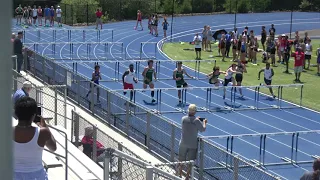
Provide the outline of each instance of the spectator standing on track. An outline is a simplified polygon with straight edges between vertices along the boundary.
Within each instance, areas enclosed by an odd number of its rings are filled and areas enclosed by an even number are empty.
[[[294,82],[296,82],[301,83],[300,79],[301,73],[303,69],[303,63],[305,59],[305,55],[301,48],[299,48],[301,47],[297,48],[297,52],[292,53],[292,57],[294,57],[295,58],[294,65],[295,78]]]
[[[20,73],[23,62],[23,44],[21,40],[23,36],[23,32],[21,30],[19,33],[18,31],[18,36],[15,38],[13,43],[14,55],[18,56],[17,57],[17,72]]]
[[[207,47],[208,51],[207,49],[208,52],[212,52],[212,48],[211,43],[213,39],[213,34],[211,30],[211,28],[208,24],[207,29]]]
[[[232,32],[228,32],[230,33],[227,33],[225,38],[226,40],[226,52],[225,53],[227,58],[229,58],[229,54],[231,46],[232,34]]]
[[[261,37],[261,42],[264,52],[266,49],[265,48],[265,44],[267,36],[267,31],[265,30],[265,26],[262,26]]]
[[[304,175],[299,179],[302,180],[319,180],[320,178],[320,159],[316,159],[315,161],[314,159],[313,168],[313,172],[308,172],[304,173]]]
[[[23,13],[23,9],[20,3],[19,6],[15,9],[16,17],[16,21],[17,19],[16,25],[21,25],[21,21]]]
[[[320,48],[318,48],[316,52],[317,58],[317,68],[318,72],[317,70],[317,75],[320,76]]]
[[[226,53],[226,35],[224,34],[221,35],[220,44],[220,49],[222,57],[222,62],[227,62],[225,61]]]
[[[32,14],[33,24],[35,26],[37,26],[36,21],[37,23],[37,19],[38,11],[36,7],[36,6],[35,4],[32,10]]]
[[[50,23],[50,9],[46,4],[44,12],[45,20],[45,27],[49,27],[49,25],[47,23],[48,20]]]
[[[38,25],[41,26],[42,26],[42,22],[43,12],[41,6],[39,6],[37,11],[38,21]]]
[[[168,18],[164,17],[164,20],[162,24],[164,33],[164,38],[168,37],[167,36],[166,32],[168,28],[169,24],[167,21],[167,19]]]
[[[142,20],[142,14],[140,10],[138,10],[137,13],[137,20],[136,25],[134,29],[136,30],[138,25],[139,23],[143,31]]]
[[[154,22],[154,27],[155,37],[158,37],[158,24],[159,22],[158,15],[155,15]]]
[[[103,14],[101,10],[98,8],[96,12],[96,19],[97,17],[96,22],[96,29],[98,29],[99,24],[102,31],[102,22],[101,18]]]
[[[207,25],[205,25],[202,31],[202,50],[206,51],[207,47]]]
[[[286,42],[284,52],[284,62],[286,65],[286,71],[283,72],[289,74],[289,63],[290,55],[291,51],[292,41],[287,40],[290,38],[288,36],[284,37],[286,38]]]
[[[28,22],[29,26],[32,26],[33,14],[33,9],[30,7],[32,6],[28,6],[29,17]]]
[[[45,122],[42,117],[38,127],[31,126],[34,120],[36,115],[37,109],[37,104],[35,100],[29,97],[25,97],[18,100],[15,105],[15,113],[18,118],[18,124],[13,129],[14,162],[14,179],[17,180],[33,179],[42,180],[48,180],[47,172],[45,170],[42,163],[42,157],[44,146],[45,146],[51,151],[55,151],[57,147],[55,139],[51,133]]]
[[[131,64],[129,65],[129,69],[125,71],[122,77],[124,91],[124,95],[125,95],[128,93],[125,91],[130,90],[130,101],[132,101],[134,95],[133,88],[134,90],[134,85],[132,84],[137,83],[138,83],[138,79],[135,76],[134,66],[135,65]]]
[[[62,11],[59,5],[58,4],[56,11],[56,19],[58,23],[58,27],[62,27],[62,20],[61,22],[62,16]]]
[[[305,48],[306,46],[305,53],[305,60],[306,60],[304,64],[304,69],[309,70],[310,66],[311,56],[312,58],[312,53],[313,49],[311,44],[311,40],[309,37],[306,41],[306,43]]]
[[[185,82],[184,78],[184,75],[188,76],[189,78],[193,79],[193,77],[189,75],[186,71],[182,66],[182,62],[180,61],[178,62],[177,63],[177,67],[173,72],[173,78],[176,82],[176,87],[179,88],[187,88],[188,86],[189,85]],[[179,105],[180,104],[182,103],[181,94],[181,90],[178,90]]]
[[[24,23],[23,25],[24,27],[28,25],[29,17],[29,12],[27,8],[28,7],[24,7],[23,13]]]
[[[50,13],[50,27],[53,27],[54,25],[54,23],[55,11],[53,6],[51,6]]]
[[[23,83],[23,87],[22,88],[17,90],[13,95],[12,97],[13,103],[14,105],[17,101],[18,100],[23,97],[29,97],[29,94],[32,88],[32,84],[28,81],[26,81]]]
[[[201,45],[202,37],[197,33],[193,39],[193,42],[195,46],[196,58],[196,60],[201,60]]]
[[[179,161],[185,161],[196,160],[197,156],[198,140],[198,132],[202,132],[206,131],[207,119],[196,117],[197,108],[195,104],[190,104],[188,108],[188,116],[186,116],[182,117],[182,128],[181,139],[179,145]],[[178,175],[182,176],[182,165],[181,165],[179,166],[178,167]],[[191,167],[188,167],[188,172],[187,170],[186,178],[189,178]]]

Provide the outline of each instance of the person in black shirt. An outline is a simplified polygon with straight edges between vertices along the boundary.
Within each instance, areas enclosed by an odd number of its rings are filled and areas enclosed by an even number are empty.
[[[284,55],[284,61],[286,65],[286,71],[284,71],[284,73],[288,73],[289,75],[289,61],[290,57],[291,49],[293,42],[291,41],[289,41],[289,39],[287,35],[285,36],[285,40]]]
[[[14,47],[14,55],[18,56],[17,57],[17,71],[19,74],[23,63],[23,52],[22,54],[23,48],[23,44],[21,40],[23,36],[23,33],[22,32],[18,32],[18,36],[15,38],[13,43]]]
[[[267,36],[267,33],[265,29],[265,26],[262,26],[261,37],[261,42],[264,52],[265,50],[265,44]]]
[[[270,35],[273,35],[274,36],[276,32],[276,29],[274,28],[274,24],[271,24],[271,28],[269,30]]]

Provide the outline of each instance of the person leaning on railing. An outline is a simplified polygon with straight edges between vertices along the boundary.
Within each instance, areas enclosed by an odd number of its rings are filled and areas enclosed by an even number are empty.
[[[17,71],[19,74],[23,63],[23,45],[22,41],[23,33],[24,32],[20,31],[17,36],[14,40],[13,43],[14,55],[18,56],[17,57]]]
[[[198,138],[198,132],[204,132],[206,129],[207,119],[200,119],[200,117],[196,117],[197,108],[195,104],[190,104],[188,108],[188,116],[186,116],[182,117],[182,131],[181,138],[179,146],[179,161],[188,161],[195,160],[197,156]],[[181,166],[177,169],[179,170],[178,175],[181,176],[182,174],[182,166]],[[188,178],[190,174],[191,168],[189,166],[186,177]]]
[[[302,180],[319,180],[320,178],[320,158],[319,158],[315,160],[313,164],[313,171],[308,172],[304,173],[304,175],[299,179]]]
[[[31,92],[32,86],[31,82],[27,81],[26,80],[23,84],[23,87],[22,88],[17,90],[13,95],[12,97],[13,103],[14,105],[17,101],[17,100],[23,97],[28,97],[29,95],[30,90]]]
[[[90,126],[85,128],[85,134],[81,141],[81,143],[83,147],[83,153],[85,154],[92,159],[93,157],[93,145],[94,141],[93,136],[94,130],[92,126]],[[97,159],[97,162],[99,162],[103,161],[104,157],[103,151],[104,153],[104,147],[101,143],[96,140],[96,145],[97,151],[96,155]]]
[[[15,105],[15,113],[18,118],[18,124],[13,128],[13,132],[14,138],[13,137],[14,153],[14,180],[24,180],[29,179],[46,180],[48,179],[47,174],[42,163],[42,154],[45,145],[50,151],[55,151],[57,147],[55,139],[51,133],[44,120],[40,116],[40,123],[37,124],[40,127],[32,126],[32,122],[35,120],[37,109],[37,104],[35,100],[29,97],[25,97],[18,99]]]

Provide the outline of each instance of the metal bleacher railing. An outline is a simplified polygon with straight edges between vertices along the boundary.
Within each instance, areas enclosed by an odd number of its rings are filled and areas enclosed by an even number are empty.
[[[34,52],[28,59],[30,66],[27,70],[43,82],[51,84],[58,84],[67,85],[67,94],[68,98],[86,109],[92,114],[116,128],[132,139],[141,144],[156,154],[167,160],[172,162],[176,161],[178,153],[179,142],[181,138],[181,128],[172,122],[153,112],[137,105],[132,107],[126,98],[114,91],[109,90],[101,86],[97,86],[100,90],[100,103],[98,104],[95,97],[97,95],[94,85],[90,86],[90,80],[59,64],[55,63],[52,59],[48,59]],[[194,176],[198,179],[210,179],[219,177],[219,171],[226,177],[242,177],[250,179],[277,179],[277,178],[256,167],[253,163],[239,158],[235,155],[221,149],[211,142],[205,140],[200,143],[199,156],[198,160],[194,163],[197,168]],[[218,163],[221,158],[229,157],[234,159],[235,165],[229,166],[222,166]],[[86,95],[89,90],[92,90],[91,96],[87,98]],[[242,172],[243,168],[236,168],[244,166],[246,167]],[[218,171],[212,169],[218,168]]]

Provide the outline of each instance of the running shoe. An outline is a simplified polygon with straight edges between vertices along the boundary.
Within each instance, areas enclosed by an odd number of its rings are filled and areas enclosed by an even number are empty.
[[[151,102],[154,103],[157,101],[154,99],[153,98]]]

